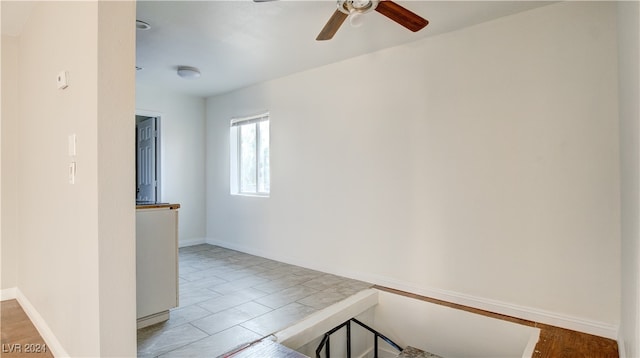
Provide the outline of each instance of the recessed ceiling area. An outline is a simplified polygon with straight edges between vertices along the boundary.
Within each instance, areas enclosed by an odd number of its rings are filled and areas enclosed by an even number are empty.
[[[459,29],[551,3],[536,1],[396,1],[402,6],[429,20],[429,25],[420,31],[413,33],[376,12],[365,13],[362,27],[353,28],[346,21],[331,41],[315,41],[316,37],[336,8],[336,1],[283,1],[255,2],[248,0],[227,1],[137,1],[137,18],[151,25],[150,30],[137,30],[137,66],[142,67],[136,74],[137,84],[171,89],[176,92],[203,97],[213,96],[272,79],[368,53]],[[177,76],[176,71],[179,66],[196,66],[201,72],[200,78],[188,81]]]

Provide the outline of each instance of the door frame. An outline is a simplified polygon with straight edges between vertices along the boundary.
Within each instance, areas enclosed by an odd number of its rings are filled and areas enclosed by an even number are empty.
[[[136,120],[135,116],[154,117],[156,118],[156,129],[157,133],[156,150],[156,178],[157,182],[156,197],[156,202],[162,202],[162,182],[163,184],[162,175],[162,159],[162,118],[163,114],[160,112],[140,109],[136,109],[134,118],[134,122]],[[136,141],[136,150],[137,152],[137,139]],[[136,175],[137,173],[137,162],[136,164]]]

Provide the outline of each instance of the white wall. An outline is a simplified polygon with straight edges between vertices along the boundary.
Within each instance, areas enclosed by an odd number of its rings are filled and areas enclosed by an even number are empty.
[[[141,110],[160,113],[161,117],[161,176],[162,180],[161,195],[161,201],[181,204],[180,212],[179,237],[182,244],[192,241],[204,240],[206,227],[205,220],[205,160],[205,99],[176,93],[163,89],[138,85],[136,89],[136,109]]]
[[[445,357],[531,357],[533,352],[528,355],[523,354],[527,349],[530,342],[537,342],[540,330],[535,328],[506,321],[495,319],[472,313],[391,293],[379,291],[379,303],[375,306],[373,327],[384,334],[401,347],[411,346]]]
[[[14,86],[2,90],[12,90],[18,107],[11,115],[2,117],[3,136],[16,138],[11,142],[2,141],[3,193],[2,207],[15,209],[15,215],[3,211],[3,222],[13,229],[3,233],[3,253],[17,258],[15,286],[29,301],[47,327],[65,352],[72,356],[134,356],[136,351],[135,328],[135,246],[134,159],[121,154],[134,151],[133,122],[128,120],[134,115],[134,32],[135,2],[40,2],[34,7],[23,32],[17,40],[17,63],[10,70],[20,75]],[[69,87],[63,91],[56,89],[56,76],[61,69],[69,72]],[[67,139],[70,133],[77,134],[77,156],[71,159],[68,154]],[[77,162],[76,184],[68,184],[68,165],[73,159]],[[6,239],[14,244],[5,247]]]
[[[640,104],[638,100],[640,96],[640,72],[638,67],[640,63],[639,49],[640,43],[640,6],[638,2],[618,2],[619,62],[621,166],[622,228],[622,268],[621,337],[625,349],[624,353],[628,357],[635,357],[640,356],[640,208]]]
[[[8,89],[16,89],[18,85],[18,80],[16,68],[18,67],[18,38],[11,36],[2,36],[1,48],[2,62],[2,88],[6,89],[2,91],[1,104],[3,121],[0,123],[1,127],[1,161],[2,165],[1,190],[1,218],[2,223],[0,235],[0,248],[2,252],[1,258],[0,289],[5,289],[15,287],[17,282],[17,258],[15,254],[17,246],[16,237],[17,233],[16,220],[17,209],[15,204],[18,198],[18,192],[12,189],[17,186],[17,175],[11,175],[17,172],[18,159],[15,155],[17,148],[17,138],[15,134],[18,122],[14,119],[17,115],[17,91]]]
[[[616,4],[570,2],[551,5],[454,32],[340,62],[209,99],[207,105],[207,233],[212,242],[334,273],[521,316],[525,316],[614,337],[620,314],[620,223],[616,21]],[[271,110],[272,195],[270,199],[229,196],[229,119],[266,109]]]
[[[134,356],[137,351],[136,328],[136,274],[135,209],[133,205],[135,201],[135,157],[130,154],[135,152],[135,124],[132,120],[135,110],[135,31],[132,25],[135,21],[136,1],[100,1],[98,5],[98,76],[97,80],[98,104],[97,112],[98,182],[98,237],[100,324],[100,357],[119,357]]]

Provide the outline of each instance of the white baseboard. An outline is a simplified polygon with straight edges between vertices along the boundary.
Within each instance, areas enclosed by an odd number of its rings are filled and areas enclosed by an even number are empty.
[[[0,290],[0,301],[10,300],[12,299],[16,299],[16,292],[17,290],[14,286],[13,288],[9,288]]]
[[[69,357],[69,355],[55,336],[44,319],[21,291],[17,288],[8,289],[2,290],[2,299],[5,300],[5,292],[8,296],[13,295],[27,315],[45,342],[52,355],[57,358]]]
[[[378,277],[370,277],[376,284],[433,298],[470,307],[509,316],[581,332],[616,340],[618,336],[618,327],[615,325],[572,316],[530,307],[522,306],[496,300],[459,293],[440,289],[416,287],[405,283]]]
[[[386,277],[360,272],[349,272],[341,270],[340,267],[319,265],[298,259],[284,256],[278,253],[263,252],[252,247],[247,247],[212,238],[207,238],[206,243],[244,252],[320,271],[334,274],[392,288],[445,301],[518,318],[568,329],[616,340],[618,336],[618,326],[612,324],[590,320],[535,308],[517,305],[505,302],[434,288],[417,287],[410,284]]]
[[[223,247],[228,248],[227,243],[213,238],[208,237],[206,238],[205,239],[205,243],[212,245],[220,246]]]
[[[218,246],[229,249],[239,251],[250,254],[275,260],[282,262],[291,264],[296,265],[303,266],[303,265],[296,263],[288,258],[274,253],[264,252],[261,250],[256,250],[255,248],[236,244],[212,238],[205,238],[205,243]]]
[[[206,238],[190,238],[186,239],[180,239],[178,243],[179,247],[184,247],[197,245],[206,243]]]

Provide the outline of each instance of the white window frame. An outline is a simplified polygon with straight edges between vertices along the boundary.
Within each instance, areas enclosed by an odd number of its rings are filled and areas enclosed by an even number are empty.
[[[258,176],[259,175],[258,164],[260,161],[260,143],[262,135],[258,125],[256,128],[256,188],[256,192],[250,192],[242,191],[240,182],[241,178],[241,148],[240,127],[249,124],[256,124],[262,122],[270,122],[270,116],[269,112],[264,112],[260,114],[246,117],[233,118],[230,123],[230,191],[231,195],[251,196],[260,197],[270,197],[270,171],[266,172],[269,182],[269,191],[259,191]]]

